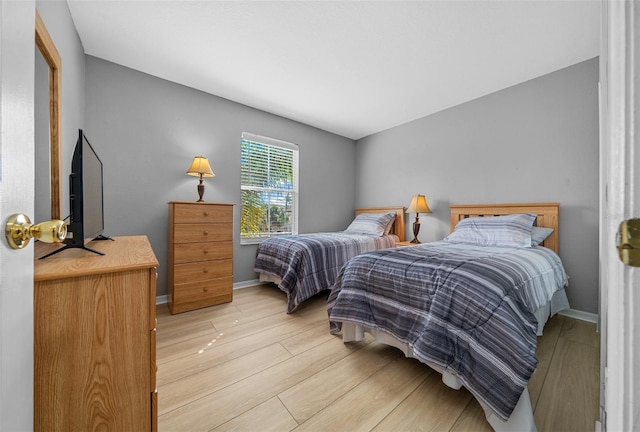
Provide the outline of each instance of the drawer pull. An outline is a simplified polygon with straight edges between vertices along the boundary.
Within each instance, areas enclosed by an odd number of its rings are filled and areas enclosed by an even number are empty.
[[[204,230],[203,234],[206,235],[208,235],[209,232],[206,230]]]
[[[208,273],[208,268],[204,268],[203,271],[204,273]]]
[[[205,210],[204,215],[206,217],[210,216],[209,215],[209,212],[206,212]]]
[[[203,252],[203,254],[206,254],[204,255],[208,254],[208,250],[206,249],[204,249]]]
[[[206,292],[208,292],[208,287],[203,287],[203,291]]]

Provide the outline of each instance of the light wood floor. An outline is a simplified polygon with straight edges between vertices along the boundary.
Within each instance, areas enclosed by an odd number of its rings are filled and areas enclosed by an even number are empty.
[[[234,299],[231,303],[171,316],[165,304],[158,306],[157,352],[160,431],[418,431],[491,431],[478,404],[466,389],[453,390],[444,385],[439,374],[415,360],[405,358],[399,350],[367,340],[353,344],[344,344],[340,338],[329,333],[324,297],[313,298],[291,315],[285,314],[286,296],[274,286],[264,285],[234,291]],[[598,415],[599,395],[599,336],[595,331],[595,325],[557,315],[547,325],[544,336],[538,339],[538,368],[528,384],[538,431],[593,431]]]

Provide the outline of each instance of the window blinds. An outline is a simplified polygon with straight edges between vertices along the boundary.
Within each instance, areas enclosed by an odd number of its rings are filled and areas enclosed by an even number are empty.
[[[294,144],[272,138],[264,137],[244,132],[241,141],[241,178],[242,200],[241,227],[241,243],[253,243],[265,238],[277,235],[297,234],[298,158],[298,146]]]

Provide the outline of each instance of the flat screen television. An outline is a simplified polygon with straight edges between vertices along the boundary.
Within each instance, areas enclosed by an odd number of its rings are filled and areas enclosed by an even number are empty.
[[[42,259],[69,248],[81,248],[102,255],[103,253],[87,247],[86,243],[95,240],[112,240],[104,235],[103,180],[103,167],[102,162],[89,142],[82,129],[80,129],[72,159],[70,179],[70,213],[66,239],[64,241],[66,246],[40,258]]]

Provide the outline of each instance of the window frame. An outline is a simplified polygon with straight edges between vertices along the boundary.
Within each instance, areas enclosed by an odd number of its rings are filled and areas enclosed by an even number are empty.
[[[289,142],[245,132],[241,133],[241,154],[245,140],[246,141],[257,143],[267,146],[290,150],[293,152],[292,168],[293,170],[292,189],[285,190],[292,194],[291,219],[291,233],[286,235],[298,235],[299,197],[299,146]],[[269,238],[276,237],[284,234],[276,234],[269,228],[265,235],[254,237],[244,237],[242,230],[242,223],[240,223],[240,244],[245,245],[258,244]],[[282,191],[282,189],[265,187],[258,187],[244,184],[242,179],[243,163],[241,155],[240,180],[241,184],[240,211],[242,221],[243,208],[244,204],[242,195],[244,190],[257,190],[266,191],[270,190],[277,191]]]

